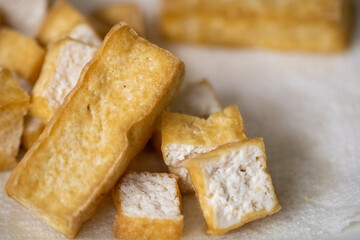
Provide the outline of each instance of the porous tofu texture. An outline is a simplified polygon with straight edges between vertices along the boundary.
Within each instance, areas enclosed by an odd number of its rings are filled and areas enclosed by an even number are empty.
[[[177,179],[175,175],[164,173],[155,173],[144,172],[140,173],[129,173],[123,177],[113,191],[113,197],[115,205],[118,209],[114,226],[114,234],[116,238],[123,239],[157,239],[161,240],[174,239],[181,239],[183,227],[183,217],[181,214],[180,192],[177,183]]]
[[[42,70],[39,78],[33,89],[32,98],[31,113],[35,116],[41,119],[45,123],[52,117],[54,113],[63,102],[68,93],[73,89],[77,82],[83,68],[91,59],[96,49],[95,47],[72,39],[66,38],[49,46]]]
[[[257,138],[238,143],[233,143],[225,145],[213,151],[185,161],[183,164],[189,172],[206,221],[209,233],[216,235],[224,233],[240,226],[246,223],[272,214],[280,210],[276,195],[273,187],[270,175],[267,171],[265,150],[262,138]]]
[[[30,99],[27,93],[21,88],[16,79],[10,71],[4,68],[0,68],[0,136],[0,171],[10,169],[16,165],[16,156],[18,152],[23,128],[23,118],[27,111]]]
[[[29,209],[40,218],[68,237],[74,237],[83,223],[93,215],[103,196],[110,190],[125,171],[131,159],[139,153],[151,136],[155,126],[155,121],[165,109],[176,94],[182,82],[184,73],[184,64],[177,57],[142,38],[138,34],[125,24],[118,24],[112,28],[90,62],[85,67],[76,85],[48,123],[39,138],[13,171],[6,184],[6,190],[7,194]]]
[[[44,58],[45,54],[45,50],[33,39],[8,28],[2,28],[0,31],[0,65],[12,70],[19,76],[27,81],[31,86],[35,83],[39,75]]]
[[[120,204],[122,213],[127,216],[137,218],[166,219],[181,219],[179,192],[177,185],[177,181],[175,176],[167,174],[161,174],[144,172],[142,173],[130,173],[123,177],[119,184]]]
[[[222,111],[212,114],[208,119],[204,119],[179,113],[165,113],[162,117],[162,146],[161,148],[164,161],[169,167],[170,172],[178,175],[181,189],[184,192],[192,192],[192,186],[186,169],[183,169],[182,162],[188,158],[193,157],[201,153],[209,152],[221,145],[246,139],[242,118],[236,106],[230,106]]]

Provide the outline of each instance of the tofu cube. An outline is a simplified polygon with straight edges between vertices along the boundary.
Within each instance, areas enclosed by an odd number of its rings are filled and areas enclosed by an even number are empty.
[[[44,58],[45,54],[45,50],[33,39],[8,28],[2,28],[0,31],[0,65],[1,65],[15,72],[19,77],[24,78],[31,86],[35,83],[39,75]]]
[[[241,226],[246,223],[253,221],[278,212],[280,209],[270,176],[267,170],[264,144],[262,138],[257,138],[237,143],[233,143],[222,146],[215,150],[185,161],[183,165],[189,172],[205,219],[208,233],[215,235],[219,235]]]
[[[16,164],[16,156],[18,152],[20,144],[22,131],[23,131],[23,119],[28,109],[30,98],[26,92],[21,88],[17,80],[10,71],[2,67],[0,70],[0,138],[0,171],[7,170],[15,166]]]
[[[118,209],[114,226],[114,234],[116,238],[123,239],[157,239],[161,240],[174,239],[181,239],[183,227],[183,217],[181,214],[180,192],[177,183],[177,177],[171,174],[161,173],[153,173],[143,172],[141,173],[130,173],[124,176],[120,181],[113,192],[113,196],[114,202]]]
[[[162,133],[162,146],[161,148],[164,161],[168,166],[170,173],[173,173],[179,177],[179,182],[182,193],[192,192],[193,190],[190,178],[186,169],[182,165],[183,161],[199,154],[211,151],[222,145],[233,142],[242,141],[246,139],[242,118],[236,106],[229,106],[221,112],[213,113],[208,119],[204,119],[188,115],[176,113],[167,113],[163,114],[161,127]]]

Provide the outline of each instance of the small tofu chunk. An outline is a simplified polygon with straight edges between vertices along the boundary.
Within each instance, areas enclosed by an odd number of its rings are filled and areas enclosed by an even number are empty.
[[[179,178],[179,183],[182,192],[192,192],[193,190],[189,175],[186,169],[182,167],[182,162],[187,159],[194,156],[211,151],[222,145],[232,142],[242,141],[246,139],[244,131],[243,122],[242,118],[236,106],[230,106],[222,111],[211,115],[208,119],[202,119],[197,117],[176,113],[165,113],[162,117],[162,124],[161,128],[162,132],[162,146],[161,148],[164,161],[168,166],[170,172],[176,174]]]
[[[89,23],[85,15],[80,12],[73,6],[66,1],[60,0],[56,1],[49,11],[42,25],[38,34],[38,38],[41,43],[45,45],[51,42],[54,42],[67,35],[77,26],[84,23],[89,25]]]
[[[49,0],[0,0],[0,6],[1,12],[4,16],[4,20],[8,26],[20,32],[25,35],[33,37],[37,34],[44,18],[46,14],[49,3]]]
[[[36,81],[39,75],[40,70],[44,59],[45,51],[34,39],[28,37],[8,28],[2,28],[0,31],[0,65],[1,65],[13,71],[20,77],[25,79],[29,84],[33,85]]]
[[[97,48],[73,39],[66,38],[49,45],[42,70],[39,78],[32,91],[32,97],[31,112],[34,116],[40,118],[45,123],[52,117],[54,113],[63,102],[68,93],[71,91],[76,84],[83,68],[91,59]]]
[[[23,120],[28,108],[30,99],[29,95],[21,88],[18,82],[9,70],[2,68],[0,70],[0,140],[0,171],[10,169],[16,165],[16,156],[18,152],[20,144],[22,131],[23,131]]]
[[[241,226],[246,223],[278,212],[280,209],[270,176],[267,170],[264,144],[262,138],[257,138],[237,143],[233,143],[222,146],[215,150],[185,161],[183,165],[189,172],[205,219],[208,233],[215,235],[219,235]]]
[[[145,27],[144,22],[143,15],[138,5],[134,3],[130,3],[126,2],[127,3],[112,3],[94,11],[92,15],[95,19],[108,26],[108,30],[109,29],[116,24],[122,21],[126,22],[126,23],[140,34],[140,35],[145,36]]]
[[[81,23],[75,25],[72,29],[70,29],[66,36],[67,36],[75,40],[78,40],[82,42],[93,46],[98,47],[101,43],[102,42],[97,32],[96,31],[89,23],[85,22],[79,22]]]
[[[171,239],[181,239],[183,227],[183,217],[181,214],[180,192],[177,183],[177,177],[171,174],[161,173],[153,173],[144,172],[140,173],[129,173],[123,177],[113,191],[113,197],[115,205],[118,209],[114,226],[114,233],[116,238],[123,239],[162,239],[166,240]]]
[[[169,111],[177,113],[181,113],[203,118],[209,117],[212,113],[219,112],[223,109],[222,108],[214,90],[210,83],[205,79],[188,85],[183,89],[182,89],[174,100],[169,108]],[[152,138],[152,143],[156,151],[161,154],[161,119],[159,119],[154,134]]]

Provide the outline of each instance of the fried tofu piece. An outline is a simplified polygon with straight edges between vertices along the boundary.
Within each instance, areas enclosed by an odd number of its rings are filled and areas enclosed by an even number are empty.
[[[153,173],[144,172],[140,173],[129,173],[122,178],[113,191],[114,204],[118,209],[114,226],[114,234],[117,239],[135,239],[139,240],[144,239],[162,239],[166,240],[171,239],[181,239],[183,227],[183,217],[181,213],[180,193],[175,175],[163,173]]]
[[[67,96],[62,104],[48,123],[39,138],[13,171],[6,184],[6,193],[47,223],[68,237],[74,237],[83,223],[93,215],[99,203],[105,194],[113,188],[119,178],[125,171],[131,159],[139,153],[151,136],[155,126],[155,121],[165,109],[177,92],[182,82],[184,73],[184,63],[169,52],[157,46],[138,36],[136,32],[123,23],[113,27],[91,60],[84,68],[76,86]]]
[[[207,118],[213,113],[221,111],[222,109],[221,105],[211,84],[205,79],[200,81],[192,83],[188,85],[183,89],[182,89],[174,100],[169,108],[169,111],[173,112],[186,114],[202,118]],[[161,120],[159,120],[156,129],[152,138],[152,143],[156,151],[158,151],[161,155]]]
[[[62,0],[58,0],[51,8],[48,13],[41,27],[37,37],[41,43],[45,45],[51,42],[56,41],[65,36],[70,35],[73,30],[80,25],[83,26],[82,24],[91,25],[85,16],[74,7],[66,1]],[[76,35],[85,36],[92,35],[93,27],[87,28],[81,27],[83,28],[77,29],[77,33],[72,33]],[[81,40],[87,43],[91,43],[80,38],[74,38],[76,39]]]
[[[45,123],[48,122],[55,112],[63,102],[68,93],[74,88],[79,79],[81,72],[84,67],[91,59],[97,48],[73,39],[66,38],[49,45],[42,70],[39,78],[33,89],[32,94],[31,114],[40,119]]]
[[[120,3],[112,3],[105,6],[92,12],[91,15],[98,21],[108,26],[109,29],[116,24],[123,21],[127,23],[131,27],[138,32],[141,36],[145,36],[145,27],[144,23],[143,14],[140,9],[140,8],[137,4],[128,2],[124,3],[118,2]]]
[[[31,148],[31,147],[39,137],[40,135],[43,131],[45,127],[45,124],[39,119],[31,115],[27,115],[25,118],[24,123],[24,128],[22,136],[22,146],[27,150]]]
[[[29,84],[33,85],[36,81],[39,75],[40,70],[44,59],[45,51],[35,40],[10,29],[6,28],[2,28],[0,31],[0,65],[12,70],[20,77],[26,80]]]
[[[0,6],[1,12],[7,25],[13,29],[20,32],[25,35],[33,37],[37,34],[44,18],[47,12],[49,1],[47,0],[0,0]]]
[[[0,70],[0,140],[0,171],[6,170],[10,169],[16,165],[16,157],[19,149],[23,127],[23,119],[28,109],[30,98],[28,94],[21,88],[17,80],[10,71],[2,67]]]
[[[162,33],[164,37],[171,40],[203,44],[260,48],[288,51],[323,52],[335,52],[343,50],[348,47],[351,38],[354,8],[348,0],[329,0],[305,2],[299,1],[286,1],[287,4],[283,4],[278,1],[265,3],[259,0],[259,4],[253,4],[254,9],[250,8],[252,3],[228,1],[216,4],[214,0],[207,6],[201,1],[192,5],[188,2],[189,8],[175,9],[171,0],[165,0],[163,4],[171,6],[164,7],[161,24]],[[322,10],[323,7],[332,11]]]
[[[238,143],[233,143],[222,146],[215,150],[184,161],[183,165],[189,172],[206,222],[207,232],[213,235],[220,235],[231,230],[239,227],[246,223],[271,215],[279,211],[280,209],[270,176],[267,170],[265,148],[262,138],[256,138]]]
[[[199,154],[211,151],[222,145],[233,142],[242,141],[246,139],[242,118],[236,106],[231,106],[226,108],[221,112],[214,113],[207,119],[202,119],[197,117],[176,113],[164,113],[162,117],[162,144],[161,148],[164,161],[168,166],[170,172],[178,176],[181,191],[185,193],[194,191],[193,189],[189,174],[182,164],[184,160],[191,158]]]

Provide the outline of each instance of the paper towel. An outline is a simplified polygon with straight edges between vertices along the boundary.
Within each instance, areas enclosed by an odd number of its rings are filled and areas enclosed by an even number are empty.
[[[248,224],[215,239],[317,239],[326,237],[340,232],[352,222],[360,221],[360,153],[359,149],[360,141],[360,32],[356,30],[356,35],[351,49],[344,53],[329,55],[318,55],[249,50],[180,45],[160,42],[155,32],[150,33],[150,38],[183,59],[187,68],[186,80],[191,81],[207,77],[214,86],[224,106],[237,104],[243,116],[249,137],[264,136],[268,162],[268,166],[282,210],[276,214]],[[65,237],[40,220],[7,196],[4,191],[4,185],[10,173],[0,173],[0,239],[65,239]],[[116,211],[109,196],[100,206],[98,213],[83,226],[76,239],[113,239],[112,228]],[[206,239],[210,237],[203,232],[204,221],[196,199],[193,195],[183,196],[183,213],[185,217],[184,239]],[[148,25],[155,29],[157,12],[156,1],[137,0],[147,9]],[[76,4],[90,8],[99,2],[79,0]],[[359,3],[356,10],[360,10]],[[356,23],[360,23],[359,16]]]

